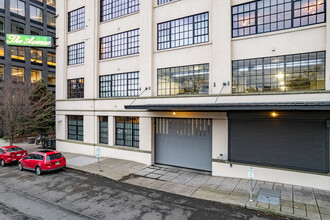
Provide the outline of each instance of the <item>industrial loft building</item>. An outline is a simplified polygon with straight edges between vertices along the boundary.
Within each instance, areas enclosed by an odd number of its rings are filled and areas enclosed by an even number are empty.
[[[43,48],[16,46],[12,46],[6,45],[6,34],[38,35],[55,37],[55,6],[55,0],[0,0],[0,90],[2,83],[5,78],[11,76],[15,81],[36,82],[43,78],[48,87],[51,91],[55,92],[55,69],[56,63],[55,48]],[[0,136],[2,136],[2,125],[0,121]]]
[[[248,167],[254,167],[255,179],[314,187],[330,190],[329,158],[330,96],[330,65],[330,27],[326,19],[330,17],[330,4],[324,0],[158,0],[59,0],[57,4],[58,16],[56,20],[58,41],[56,105],[57,143],[58,150],[93,155],[97,147],[101,147],[101,156],[129,160],[147,164],[162,164],[208,171],[215,176],[248,178]]]

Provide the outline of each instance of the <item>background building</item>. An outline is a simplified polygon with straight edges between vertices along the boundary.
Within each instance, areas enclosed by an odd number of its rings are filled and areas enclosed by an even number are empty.
[[[55,72],[56,63],[55,48],[40,48],[13,46],[6,45],[6,34],[14,34],[35,35],[50,36],[55,38],[55,28],[56,24],[55,19],[55,9],[56,5],[54,0],[0,0],[0,89],[1,87],[1,83],[5,78],[7,76],[11,76],[17,81],[26,81],[36,82],[43,78],[49,89],[55,93],[55,85],[56,81]],[[0,136],[2,136],[2,132],[0,130]]]
[[[307,0],[303,1],[283,0],[230,0],[226,1],[210,0],[199,1],[195,0],[131,0],[127,1],[105,0],[60,1],[56,4],[60,15],[56,19],[58,29],[57,68],[57,114],[57,146],[59,150],[90,155],[95,155],[95,147],[101,147],[102,156],[125,159],[148,164],[163,164],[209,171],[214,175],[247,178],[248,167],[255,166],[255,179],[302,185],[330,190],[329,163],[330,91],[330,59],[330,29],[327,23],[330,7],[325,0]]]

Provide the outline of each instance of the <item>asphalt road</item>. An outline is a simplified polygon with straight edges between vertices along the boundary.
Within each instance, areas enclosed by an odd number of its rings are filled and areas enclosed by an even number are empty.
[[[19,220],[32,219],[112,219],[110,220],[123,219],[167,220],[174,219],[201,219],[205,220],[218,219],[251,219],[255,220],[268,219],[287,219],[279,217],[268,215],[219,203],[185,197],[155,190],[148,189],[72,170],[67,170],[37,176],[34,172],[26,171],[20,172],[17,166],[7,166],[3,168],[0,167],[0,220],[11,219]]]

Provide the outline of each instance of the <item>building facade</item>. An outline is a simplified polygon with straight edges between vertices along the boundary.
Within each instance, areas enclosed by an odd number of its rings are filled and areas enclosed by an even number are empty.
[[[16,81],[35,82],[44,79],[44,81],[48,86],[49,90],[55,93],[55,88],[56,78],[55,74],[56,66],[56,62],[55,47],[51,48],[24,47],[22,46],[10,46],[6,44],[6,34],[38,35],[55,37],[56,29],[55,31],[56,22],[55,20],[56,4],[55,0],[0,0],[0,85],[6,77],[11,77]],[[0,128],[0,136],[2,136],[2,132]],[[0,127],[2,127],[1,122],[0,123]]]
[[[129,160],[147,164],[160,164],[208,171],[217,176],[248,178],[248,168],[255,167],[255,179],[314,187],[330,190],[329,140],[330,114],[330,66],[330,30],[327,20],[329,16],[330,6],[326,0],[230,0],[226,1],[210,0],[130,0],[126,1],[110,0],[57,1],[58,15],[56,20],[58,37],[56,91],[56,129],[58,150],[95,156],[96,148],[101,148],[101,156]]]

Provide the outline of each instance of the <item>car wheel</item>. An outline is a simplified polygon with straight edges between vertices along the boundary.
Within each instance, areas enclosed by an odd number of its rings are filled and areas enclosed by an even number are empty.
[[[40,167],[38,165],[35,170],[36,173],[39,177],[42,173],[42,171]]]
[[[18,166],[20,171],[24,170],[23,169],[23,167],[21,163],[19,161]]]
[[[4,167],[5,166],[5,162],[2,158],[1,162],[1,166]]]

